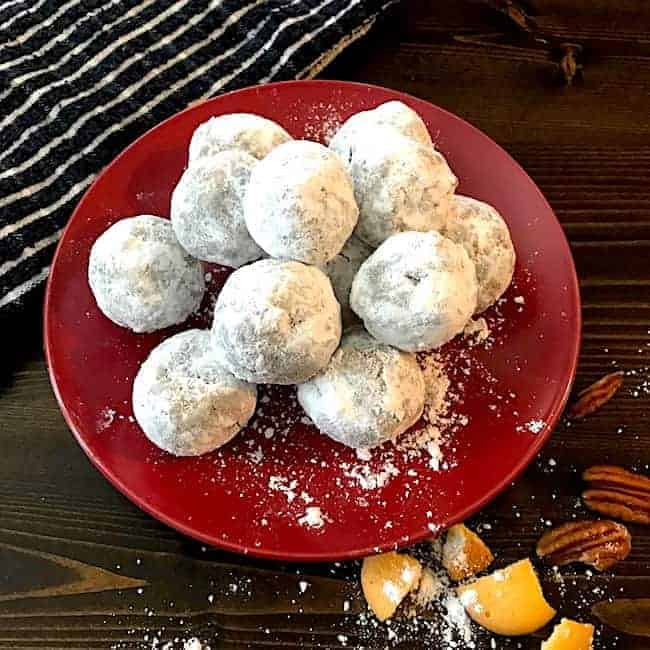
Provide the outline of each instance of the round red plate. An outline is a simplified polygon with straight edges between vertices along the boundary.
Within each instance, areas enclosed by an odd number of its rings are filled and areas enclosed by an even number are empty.
[[[270,84],[231,93],[185,110],[145,134],[105,169],[82,199],[63,234],[50,273],[45,306],[45,344],[52,383],[65,418],[83,449],[107,478],[138,506],[181,532],[221,548],[269,558],[306,561],[357,557],[420,540],[436,529],[465,519],[505,488],[532,459],[546,441],[566,401],[575,370],[580,334],[580,304],[575,270],[564,234],[547,202],[530,178],[505,151],[468,123],[424,101],[379,87],[330,81]],[[139,365],[158,342],[178,329],[140,336],[114,325],[98,311],[86,280],[89,250],[96,237],[118,218],[144,213],[168,216],[170,194],[185,165],[188,144],[193,130],[210,116],[232,112],[254,112],[278,121],[295,137],[323,140],[349,115],[394,98],[406,102],[420,113],[460,180],[460,192],[493,203],[509,223],[518,256],[514,282],[501,303],[485,314],[493,332],[491,346],[468,347],[467,341],[456,341],[443,352],[454,391],[459,397],[452,409],[467,420],[444,447],[444,465],[436,472],[424,457],[408,463],[389,449],[377,452],[369,462],[319,434],[303,419],[292,388],[267,387],[260,390],[260,411],[251,424],[223,449],[199,458],[177,459],[153,447],[133,420],[130,401],[132,381]],[[312,508],[320,507],[325,525],[316,529],[300,519]],[[358,475],[375,472],[387,480],[384,486],[372,490]],[[228,269],[212,268],[212,298],[227,275]],[[182,327],[209,322],[209,298],[202,312]]]

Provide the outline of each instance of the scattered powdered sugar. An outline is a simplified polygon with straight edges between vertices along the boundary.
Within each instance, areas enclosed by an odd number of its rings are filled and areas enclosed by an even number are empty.
[[[565,596],[567,591],[566,586],[565,580],[558,566],[554,565],[551,569],[552,573],[551,572],[550,580],[558,586],[559,592],[561,596]]]
[[[321,102],[320,104],[311,107],[312,115],[307,115],[305,119],[306,123],[304,127],[303,138],[310,140],[315,140],[327,145],[345,120],[340,114],[346,110],[346,107],[339,104],[334,105]]]
[[[436,588],[429,603],[424,603],[435,608],[440,617],[437,623],[437,635],[447,643],[447,648],[459,647],[472,648],[476,647],[473,641],[473,629],[465,608],[469,604],[459,597],[455,589],[450,584],[449,579],[445,573],[434,574],[436,582]],[[458,641],[463,641],[464,646],[456,645]],[[474,593],[470,591],[463,594],[463,598],[469,593]]]
[[[354,479],[361,488],[365,490],[372,490],[383,487],[387,484],[392,477],[399,475],[399,471],[390,458],[382,463],[378,468],[374,468],[369,465],[365,465],[359,464],[351,466],[347,463],[341,463],[344,476]]]
[[[449,414],[452,396],[449,392],[450,381],[439,355],[429,353],[420,355],[418,359],[425,381],[425,406],[421,423],[417,428],[404,434],[390,447],[381,447],[375,450],[362,449],[356,450],[356,457],[361,462],[353,464],[346,462],[339,463],[344,475],[364,490],[375,490],[385,487],[392,479],[400,474],[399,465],[404,463],[411,464],[424,460],[428,468],[434,471],[446,470],[456,465],[454,460],[445,458],[445,448],[453,433],[461,427],[467,424],[467,417],[457,413]],[[406,471],[407,476],[417,479],[419,473],[417,469],[412,468]]]
[[[446,624],[443,634],[443,638],[448,642],[452,642],[455,636],[465,642],[467,648],[472,648],[476,645],[472,642],[473,633],[470,620],[465,609],[465,605],[454,591],[446,595],[444,602],[445,613],[443,613],[443,619]],[[464,593],[474,593],[470,591]]]
[[[625,372],[625,376],[634,379],[627,387],[627,393],[634,398],[645,397],[650,396],[650,366],[643,366],[638,368],[630,369]],[[645,350],[641,349],[637,352],[642,353],[646,352]],[[650,340],[646,345],[650,348]]]
[[[305,509],[304,515],[298,518],[298,522],[301,526],[305,526],[309,528],[322,529],[326,521],[331,521],[319,506],[310,506]]]
[[[270,491],[276,491],[280,492],[286,496],[288,503],[292,503],[297,496],[295,489],[297,486],[297,480],[290,480],[284,476],[271,476],[269,479],[268,487]]]
[[[449,392],[450,380],[438,355],[431,354],[419,355],[419,361],[425,380],[425,406],[423,416],[423,425],[420,429],[406,434],[397,442],[396,447],[410,460],[421,458],[423,454],[428,455],[428,467],[435,471],[445,470],[455,465],[453,461],[445,461],[444,446],[450,436],[456,429],[467,424],[467,418],[457,413],[450,414],[451,400],[452,396]]]
[[[289,435],[298,423],[309,426],[311,421],[306,421],[304,413],[297,403],[294,391],[290,391],[281,386],[266,385],[258,387],[258,401],[255,414],[248,424],[244,433],[252,434],[248,439],[257,443],[260,435],[266,440]],[[273,407],[280,402],[286,405],[281,411]]]
[[[538,434],[544,429],[546,425],[545,421],[537,419],[533,419],[523,425],[518,425],[515,429],[519,432],[527,431],[534,434]]]
[[[429,467],[435,471],[439,471],[443,462],[443,453],[441,447],[441,435],[439,430],[432,428],[431,433],[432,435],[430,440],[426,442],[426,446],[425,447],[430,456]]]
[[[99,417],[97,423],[97,431],[100,432],[104,431],[110,427],[113,423],[117,413],[114,409],[107,406],[100,412]]]
[[[183,646],[183,650],[204,650],[204,647],[200,641],[196,638],[191,638],[185,642]]]
[[[264,454],[262,449],[260,445],[253,451],[247,453],[248,458],[255,464],[259,464],[263,460]]]
[[[462,601],[447,573],[441,566],[441,544],[437,541],[428,545],[427,556],[421,579],[417,589],[406,603],[405,619],[394,619],[391,623],[388,638],[410,647],[407,642],[428,639],[432,647],[443,647],[449,649],[473,649],[477,647],[474,637],[474,631],[465,608],[471,602],[464,602],[473,597],[464,594]],[[364,627],[369,627],[361,616]],[[385,585],[384,593],[390,598]]]

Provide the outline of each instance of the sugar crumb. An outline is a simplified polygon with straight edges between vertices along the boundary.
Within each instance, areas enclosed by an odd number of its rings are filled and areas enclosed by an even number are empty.
[[[305,509],[304,514],[298,518],[298,523],[303,526],[314,529],[321,529],[329,519],[318,506],[310,506]]]

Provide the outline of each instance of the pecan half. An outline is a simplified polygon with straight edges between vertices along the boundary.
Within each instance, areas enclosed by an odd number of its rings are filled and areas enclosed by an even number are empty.
[[[601,571],[611,567],[619,561],[627,557],[631,549],[631,540],[629,532],[624,525],[609,520],[587,520],[564,524],[545,533],[538,542],[536,549],[537,555],[554,565],[563,565],[575,562],[579,562],[590,565]]]
[[[621,370],[604,376],[602,378],[578,393],[578,399],[568,411],[569,418],[580,419],[593,412],[609,401],[622,385],[624,373]]]
[[[583,479],[589,483],[588,489],[583,492],[582,497],[583,501],[588,508],[595,511],[624,521],[645,524],[650,524],[650,478],[615,466],[600,465],[591,467],[584,471]]]

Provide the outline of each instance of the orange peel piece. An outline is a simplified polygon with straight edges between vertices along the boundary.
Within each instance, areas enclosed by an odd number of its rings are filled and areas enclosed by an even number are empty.
[[[458,588],[459,596],[470,618],[486,629],[496,634],[511,636],[525,635],[536,631],[545,625],[555,616],[556,612],[545,600],[539,580],[530,560],[525,559]]]
[[[555,626],[551,635],[547,640],[542,642],[541,646],[541,650],[592,650],[593,646],[594,625],[579,623],[570,619],[562,618],[559,624]]]
[[[392,616],[406,595],[418,587],[422,574],[422,567],[419,561],[409,555],[392,552],[368,557],[363,560],[361,572],[361,582],[363,593],[370,608],[379,620],[384,621]]]
[[[458,524],[451,527],[447,532],[442,551],[442,564],[452,579],[456,581],[460,581],[473,576],[487,568],[492,562],[494,557],[491,551],[478,535],[469,529],[463,524]]]

